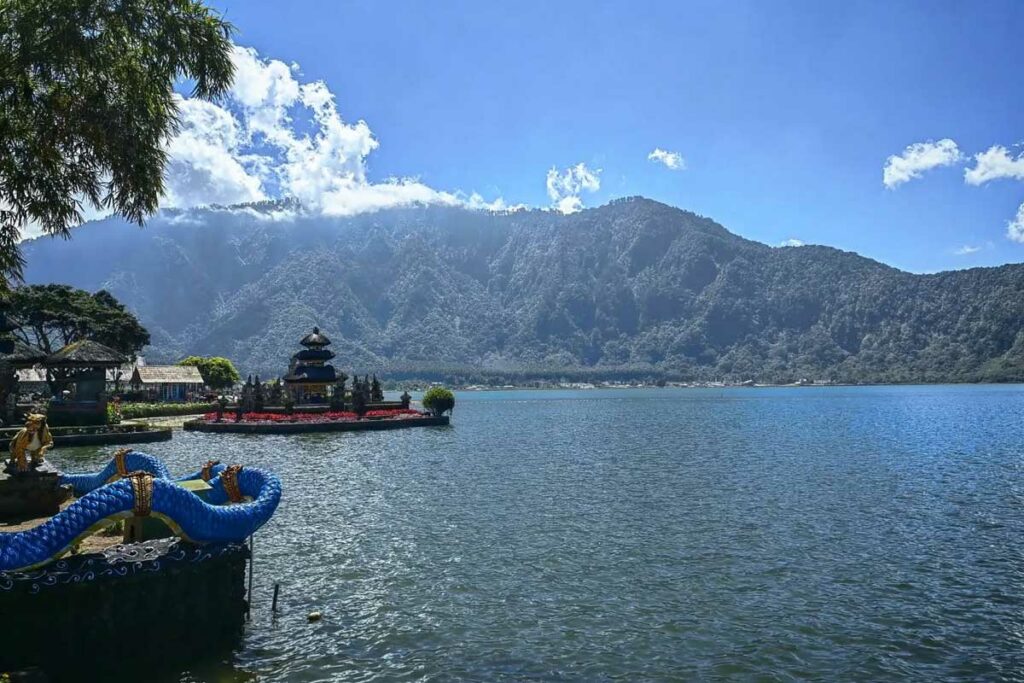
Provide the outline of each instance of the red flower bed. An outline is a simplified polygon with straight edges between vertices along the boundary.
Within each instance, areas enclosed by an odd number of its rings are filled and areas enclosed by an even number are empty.
[[[358,419],[357,413],[345,411],[330,411],[322,413],[307,413],[297,412],[290,415],[279,413],[253,412],[245,413],[242,417],[243,422],[268,422],[272,423],[289,422],[299,422],[310,423],[325,422],[354,421]],[[411,416],[422,416],[421,412],[410,409],[393,409],[391,410],[372,410],[367,412],[364,417],[369,418],[380,418],[399,419]],[[204,414],[204,420],[208,422],[216,421],[218,415],[214,412]],[[223,421],[234,421],[234,411],[224,411]]]

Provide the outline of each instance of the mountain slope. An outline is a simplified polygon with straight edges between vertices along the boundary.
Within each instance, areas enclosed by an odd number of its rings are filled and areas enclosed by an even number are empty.
[[[307,215],[293,205],[273,204],[160,213],[142,231],[113,218],[79,227],[71,243],[42,238],[25,244],[28,282],[63,282],[91,290],[107,288],[137,313],[154,337],[149,359],[171,360],[191,353],[228,355],[246,370],[268,375],[281,373],[299,338],[316,323],[334,340],[340,367],[419,373],[456,368],[487,368],[497,371],[593,368],[596,373],[645,372],[687,377],[781,380],[808,377],[871,381],[1024,380],[1024,264],[926,275],[908,274],[851,253],[818,246],[775,248],[740,238],[708,219],[646,199],[632,198],[568,216],[542,211],[495,214],[429,206],[338,219]]]

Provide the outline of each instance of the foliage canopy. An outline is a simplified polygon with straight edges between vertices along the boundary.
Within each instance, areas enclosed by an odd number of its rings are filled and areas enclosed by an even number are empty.
[[[175,130],[177,109],[173,84],[179,77],[191,80],[193,96],[210,99],[224,93],[232,82],[230,25],[196,0],[3,0],[0,4],[0,271],[6,278],[19,279],[24,262],[18,243],[20,232],[31,221],[47,234],[70,237],[70,228],[81,222],[83,202],[118,213],[138,225],[156,209],[163,190],[163,172],[167,157],[164,143]]]
[[[440,415],[446,412],[453,410],[455,403],[455,397],[451,390],[441,387],[432,387],[425,392],[422,401],[423,406],[436,415]]]
[[[8,295],[8,313],[13,323],[19,326],[14,332],[16,336],[50,354],[73,342],[84,340],[94,341],[133,357],[150,342],[150,335],[131,312],[106,290],[100,290],[94,294],[65,285],[29,285],[16,288]]]
[[[221,357],[210,357],[190,356],[177,363],[182,366],[193,366],[197,367],[205,382],[210,388],[221,389],[233,386],[236,382],[240,381],[240,375],[234,365],[229,359]]]

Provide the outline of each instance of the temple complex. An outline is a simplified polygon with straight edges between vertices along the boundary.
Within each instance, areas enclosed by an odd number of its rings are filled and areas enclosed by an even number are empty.
[[[322,403],[328,401],[328,387],[334,384],[337,379],[335,368],[328,362],[336,355],[327,348],[332,342],[321,333],[318,327],[314,327],[313,331],[299,342],[304,348],[292,356],[288,374],[284,378],[284,382],[296,403]]]

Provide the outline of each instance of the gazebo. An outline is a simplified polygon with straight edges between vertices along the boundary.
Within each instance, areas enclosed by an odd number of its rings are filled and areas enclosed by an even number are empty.
[[[106,369],[123,366],[129,359],[118,351],[99,343],[89,340],[82,340],[69,344],[46,358],[43,364],[54,379],[54,387],[61,391],[52,398],[49,412],[52,424],[102,424],[106,422]],[[63,396],[65,390],[71,391],[69,396]]]

